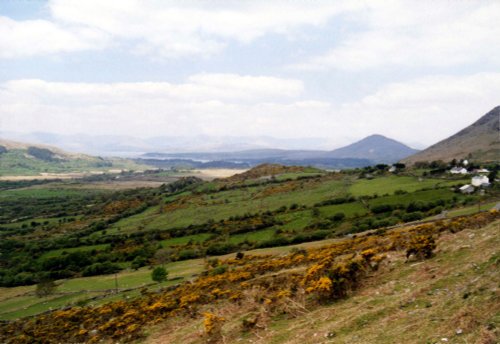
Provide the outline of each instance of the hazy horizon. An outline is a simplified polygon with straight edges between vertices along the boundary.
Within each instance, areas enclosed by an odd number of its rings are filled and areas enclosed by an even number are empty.
[[[189,137],[158,136],[152,137],[138,137],[122,135],[93,135],[82,133],[68,135],[55,133],[39,132],[25,133],[0,131],[0,138],[27,143],[51,145],[71,152],[103,155],[128,156],[132,157],[145,153],[159,152],[164,153],[220,152],[231,152],[262,149],[303,150],[315,150],[328,151],[340,148],[366,138],[361,137],[351,142],[339,145],[328,139],[319,137],[313,138],[280,138],[265,136],[244,137],[232,136],[224,136],[218,137],[214,136],[200,135]],[[400,142],[414,149],[423,149],[427,146],[417,143]],[[129,148],[124,150],[119,149],[123,147]]]

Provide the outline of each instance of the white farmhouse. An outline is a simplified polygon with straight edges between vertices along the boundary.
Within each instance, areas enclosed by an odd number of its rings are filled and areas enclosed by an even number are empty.
[[[477,169],[473,172],[480,174],[488,174],[490,171],[488,169],[480,168],[482,169]]]
[[[466,174],[468,173],[467,169],[466,169],[462,167],[453,167],[449,172],[452,174]]]
[[[471,182],[472,185],[478,187],[482,186],[484,184],[488,185],[489,183],[489,179],[488,177],[484,175],[479,175],[481,176],[476,176],[472,177]]]
[[[469,194],[473,193],[475,189],[472,185],[467,184],[463,186],[459,189],[461,193],[468,194]]]

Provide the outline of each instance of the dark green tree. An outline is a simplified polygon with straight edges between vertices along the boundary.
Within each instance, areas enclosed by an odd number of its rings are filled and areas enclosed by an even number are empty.
[[[159,266],[154,269],[151,276],[153,281],[160,283],[167,280],[168,274],[168,272],[163,267]]]
[[[45,297],[51,295],[55,292],[57,286],[54,281],[50,280],[46,280],[42,281],[37,284],[35,292],[36,296],[40,298]]]

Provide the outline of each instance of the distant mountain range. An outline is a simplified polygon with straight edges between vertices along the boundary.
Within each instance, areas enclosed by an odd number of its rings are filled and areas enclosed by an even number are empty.
[[[84,152],[91,155],[110,156],[137,157],[142,158],[141,162],[154,163],[155,166],[164,168],[175,167],[199,168],[220,167],[233,167],[238,168],[254,166],[261,163],[277,163],[289,165],[310,165],[327,168],[342,168],[361,167],[377,163],[391,163],[415,153],[417,151],[397,141],[378,135],[372,135],[360,141],[338,149],[332,150],[320,149],[332,145],[332,140],[321,138],[303,138],[283,139],[264,136],[254,137],[216,137],[210,136],[182,137],[164,137],[142,138],[114,135],[95,135],[89,134],[65,135],[39,132],[24,134],[9,132],[0,132],[0,137],[38,144],[46,144],[59,147],[67,151],[76,152]],[[319,146],[320,150],[311,148]],[[165,161],[153,161],[160,159]]]
[[[500,106],[497,106],[474,123],[448,138],[437,143],[422,151],[401,160],[403,163],[410,164],[421,161],[429,161],[442,160],[446,162],[455,159],[470,159],[483,162],[500,161]]]
[[[276,163],[286,165],[308,165],[326,168],[349,168],[362,167],[379,163],[393,163],[418,151],[392,139],[379,135],[372,135],[350,145],[332,151],[310,150],[295,150],[269,149],[247,150],[232,152],[222,152],[164,153],[146,153],[140,159],[147,159],[147,163],[165,167],[171,164],[176,164],[180,161],[188,162],[192,164],[222,163],[231,164],[238,164],[239,168],[243,163],[249,167],[264,163]]]
[[[169,152],[173,153],[190,152],[218,152],[276,148],[289,149],[322,149],[333,146],[331,140],[324,138],[293,138],[289,139],[264,136],[235,137],[229,136],[215,137],[217,136],[200,135],[192,137],[168,136],[163,136],[147,138],[119,135],[103,135],[85,134],[67,135],[41,132],[27,133],[21,133],[0,131],[0,137],[11,140],[56,146],[71,152],[81,152],[92,155],[111,156],[136,156],[148,152]]]

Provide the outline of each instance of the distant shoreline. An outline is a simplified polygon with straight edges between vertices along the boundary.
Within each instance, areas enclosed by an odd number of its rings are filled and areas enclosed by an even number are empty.
[[[80,172],[58,173],[44,173],[36,175],[14,175],[0,176],[0,181],[18,181],[41,180],[71,179],[76,179],[94,175],[97,175],[107,173],[120,173],[122,170],[109,170],[111,171],[88,172]],[[197,176],[201,175],[207,179],[224,178],[247,171],[247,169],[197,169],[184,171],[186,175],[193,175]]]

